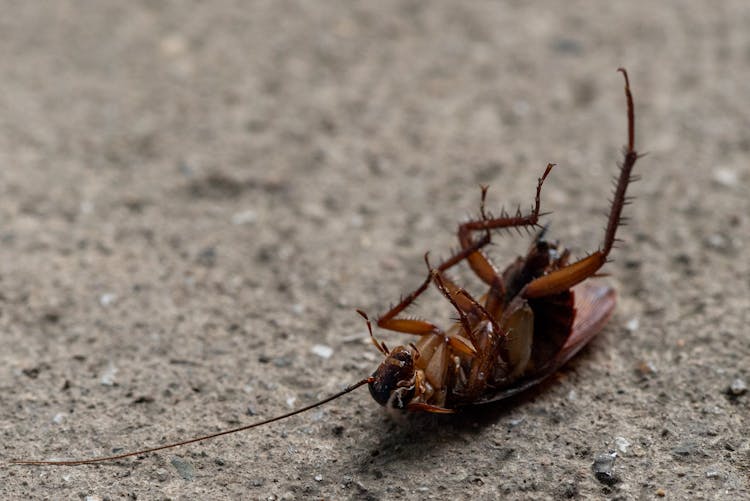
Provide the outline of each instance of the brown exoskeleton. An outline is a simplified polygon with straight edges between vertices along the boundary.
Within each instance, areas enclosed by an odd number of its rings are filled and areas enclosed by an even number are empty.
[[[295,415],[326,403],[367,384],[374,399],[383,406],[410,411],[451,413],[462,407],[500,400],[525,390],[551,375],[600,332],[612,313],[615,305],[615,291],[609,287],[585,282],[605,264],[614,244],[623,209],[628,202],[626,192],[638,155],[634,148],[634,110],[627,72],[620,68],[625,80],[628,121],[628,140],[615,189],[602,247],[584,258],[571,263],[569,252],[544,239],[544,229],[538,234],[524,257],[519,257],[499,273],[484,252],[492,230],[510,228],[534,228],[539,226],[541,188],[554,165],[549,164],[537,184],[534,208],[530,213],[492,217],[485,212],[486,186],[482,190],[480,218],[460,224],[458,232],[461,250],[434,268],[425,254],[429,274],[423,283],[377,320],[378,327],[417,336],[416,342],[390,349],[375,339],[367,315],[358,310],[366,320],[372,341],[386,357],[374,374],[325,399],[289,413],[260,422],[180,442],[119,455],[72,461],[15,461],[20,464],[49,465],[74,465],[114,460],[179,446],[245,430]],[[459,320],[447,331],[428,321],[399,316],[433,283],[459,315]],[[445,276],[447,270],[464,261],[489,288],[478,300]]]

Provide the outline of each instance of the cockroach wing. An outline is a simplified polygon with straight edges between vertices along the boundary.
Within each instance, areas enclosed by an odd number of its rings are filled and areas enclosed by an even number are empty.
[[[616,301],[616,295],[614,289],[605,285],[590,283],[584,283],[574,288],[576,314],[570,336],[563,347],[558,357],[556,370],[576,354],[595,336],[600,332],[613,314]]]
[[[614,289],[604,285],[585,282],[573,288],[575,309],[575,316],[570,334],[563,346],[550,362],[532,374],[519,380],[511,386],[479,400],[473,403],[478,404],[494,402],[505,399],[522,392],[538,384],[553,374],[585,346],[592,339],[601,331],[613,313],[616,302],[616,295]]]

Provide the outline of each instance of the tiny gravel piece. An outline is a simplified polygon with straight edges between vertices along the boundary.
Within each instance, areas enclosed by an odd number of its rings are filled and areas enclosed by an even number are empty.
[[[596,457],[592,466],[592,469],[598,481],[609,486],[616,484],[619,480],[616,476],[613,471],[615,460],[617,455],[614,451],[613,452],[600,454]]]
[[[325,359],[329,359],[332,355],[334,350],[330,347],[325,345],[316,344],[311,349],[312,353],[320,357]]]
[[[746,393],[748,388],[746,382],[739,378],[732,381],[728,389],[728,393],[733,396],[740,396]]]
[[[116,294],[110,293],[103,293],[105,294],[100,295],[99,300],[100,305],[105,307],[111,305],[117,298]]]
[[[171,459],[171,463],[175,468],[183,479],[189,481],[193,479],[195,470],[192,464],[186,461],[179,457],[176,456]]]
[[[639,326],[640,323],[638,318],[633,318],[627,322],[626,325],[626,329],[631,332],[634,332],[638,330]]]
[[[632,445],[630,441],[623,437],[619,436],[614,438],[615,445],[617,452],[623,455],[627,454],[630,446]]]
[[[716,169],[713,175],[713,179],[715,183],[721,186],[727,187],[731,187],[735,186],[738,182],[739,178],[737,172],[733,170],[725,168]]]
[[[687,459],[692,457],[705,456],[705,453],[696,442],[690,441],[684,441],[672,449],[671,452],[674,457],[680,459]]]

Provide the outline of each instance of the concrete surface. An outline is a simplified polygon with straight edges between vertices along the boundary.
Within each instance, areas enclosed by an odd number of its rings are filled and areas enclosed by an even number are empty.
[[[2,499],[596,499],[750,499],[750,394],[741,391],[750,381],[750,199],[750,4],[738,2],[288,2],[2,2],[0,22],[0,493]],[[455,245],[455,224],[478,207],[479,183],[489,183],[491,207],[530,205],[536,178],[548,161],[557,163],[543,194],[552,234],[581,255],[600,244],[611,178],[626,136],[620,65],[630,70],[637,115],[637,148],[650,154],[639,163],[629,226],[607,272],[620,297],[616,316],[598,338],[549,383],[510,403],[480,408],[457,417],[392,419],[363,390],[319,410],[253,432],[106,465],[69,468],[9,467],[9,459],[90,456],[158,444],[261,419],[313,401],[369,374],[380,361],[354,308],[375,314],[420,282],[425,272],[421,254],[445,255]],[[496,236],[492,254],[501,266],[527,247],[528,236]],[[448,322],[450,310],[434,292],[414,312]],[[592,465],[606,469],[610,450],[616,453],[611,477],[596,478]],[[479,285],[464,271],[457,276],[474,291]],[[392,346],[405,337],[379,332]]]

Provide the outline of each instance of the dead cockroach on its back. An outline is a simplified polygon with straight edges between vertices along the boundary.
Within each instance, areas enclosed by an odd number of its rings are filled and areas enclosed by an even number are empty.
[[[602,247],[584,258],[571,263],[568,251],[544,239],[544,230],[538,233],[525,256],[517,258],[500,273],[482,250],[490,242],[491,230],[539,227],[541,189],[553,166],[549,164],[537,184],[534,206],[530,213],[492,217],[484,211],[486,187],[482,189],[480,217],[459,225],[458,234],[461,249],[455,255],[433,267],[425,254],[428,275],[422,284],[376,320],[379,327],[415,336],[414,341],[390,350],[375,338],[367,314],[357,310],[365,319],[372,341],[386,358],[372,375],[327,398],[297,410],[256,423],[188,440],[129,453],[83,460],[55,461],[20,460],[14,463],[34,465],[76,465],[115,460],[188,444],[249,429],[293,416],[332,401],[366,384],[378,404],[401,410],[451,414],[462,407],[501,400],[525,390],[550,376],[600,332],[615,308],[615,291],[609,287],[585,282],[605,264],[615,242],[623,208],[629,202],[625,191],[633,179],[631,172],[638,158],[634,145],[634,110],[627,72],[620,68],[625,80],[628,122],[628,141],[616,184]],[[402,313],[428,288],[433,283],[458,315],[458,321],[446,331],[430,321],[403,317]],[[489,288],[477,299],[449,279],[444,272],[464,261]]]

